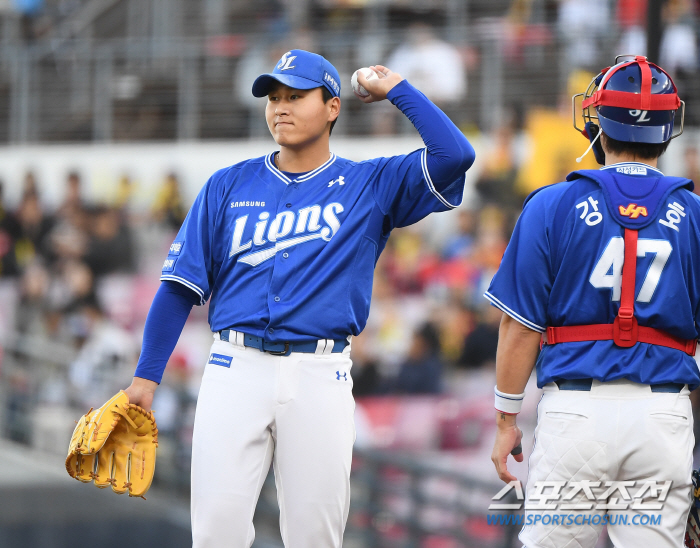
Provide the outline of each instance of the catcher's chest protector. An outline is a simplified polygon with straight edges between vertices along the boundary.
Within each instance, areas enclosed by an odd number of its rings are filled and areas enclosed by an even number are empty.
[[[678,188],[689,186],[692,190],[692,182],[686,179],[660,176],[655,178],[633,178],[623,170],[646,169],[642,166],[629,165],[617,169],[623,172],[584,170],[574,172],[567,177],[569,181],[584,177],[593,181],[601,187],[607,208],[616,222],[624,228],[624,259],[619,310],[614,323],[555,327],[549,327],[543,337],[543,344],[604,340],[613,340],[617,346],[627,348],[641,342],[674,348],[694,356],[697,344],[697,339],[682,339],[658,329],[638,325],[634,312],[639,230],[657,220],[671,192]]]

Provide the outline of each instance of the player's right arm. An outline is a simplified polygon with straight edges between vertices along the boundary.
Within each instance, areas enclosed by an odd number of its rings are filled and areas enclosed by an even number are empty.
[[[386,77],[368,80],[358,79],[371,95],[365,101],[386,99],[392,102],[415,126],[425,144],[425,148],[407,155],[379,159],[379,176],[375,179],[374,190],[375,198],[382,211],[389,219],[390,228],[407,226],[416,222],[433,212],[444,211],[457,207],[462,201],[466,172],[474,162],[475,154],[474,149],[464,135],[446,115],[422,93],[408,82],[385,67],[377,66],[373,69],[386,72]]]
[[[549,243],[548,228],[552,206],[547,191],[542,191],[527,202],[519,219],[498,270],[485,294],[492,304],[504,313],[500,327],[496,361],[497,392],[501,394],[495,403],[517,401],[518,395],[523,394],[537,358],[541,336],[548,324],[548,305],[552,282],[551,252]],[[522,434],[516,423],[518,409],[505,405],[497,408],[495,414],[497,433],[492,455],[492,459],[500,480],[510,482],[516,479],[507,469],[507,458],[520,442]],[[522,462],[524,454],[514,455],[515,461]]]
[[[523,394],[537,358],[541,334],[525,326],[508,315],[503,314],[499,330],[499,337],[496,360],[497,388],[500,392],[508,394]],[[507,483],[517,479],[507,470],[507,459],[513,449],[521,443],[522,432],[517,425],[517,414],[508,414],[496,410],[497,433],[492,456],[492,461],[501,480]],[[517,462],[522,462],[524,458],[523,452],[513,456]]]

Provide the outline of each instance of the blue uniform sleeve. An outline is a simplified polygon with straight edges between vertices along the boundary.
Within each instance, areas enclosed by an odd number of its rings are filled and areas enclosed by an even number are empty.
[[[193,305],[200,301],[200,295],[183,285],[169,281],[165,281],[160,286],[155,296],[148,314],[145,326],[141,352],[134,376],[160,383],[167,363],[175,347]]]
[[[217,208],[217,201],[213,186],[216,177],[216,173],[202,189],[195,200],[170,248],[168,256],[164,262],[162,269],[161,281],[172,281],[182,284],[199,295],[200,299],[199,304],[203,305],[210,298],[213,282],[212,237]]]
[[[445,211],[457,207],[462,201],[466,171],[473,163],[475,156],[473,148],[466,138],[444,113],[419,91],[404,80],[390,91],[387,98],[409,118],[419,132],[427,148],[407,155],[381,159],[379,175],[374,182],[375,197],[384,213],[391,216],[393,227],[407,226],[416,222],[432,212]]]
[[[548,306],[553,280],[549,234],[547,223],[549,209],[541,192],[532,198],[526,205],[517,223],[498,270],[484,296],[495,306],[528,328],[543,333],[548,325]]]

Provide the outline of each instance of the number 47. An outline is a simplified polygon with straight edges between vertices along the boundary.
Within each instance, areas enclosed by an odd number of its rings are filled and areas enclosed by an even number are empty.
[[[621,278],[624,261],[624,239],[620,237],[613,237],[610,241],[591,274],[589,281],[593,286],[599,289],[612,289],[612,301],[619,301],[621,293]],[[638,302],[650,302],[661,277],[662,272],[673,249],[670,242],[666,240],[639,239],[637,246],[637,257],[643,257],[648,253],[653,253],[655,256],[649,268],[636,300]]]

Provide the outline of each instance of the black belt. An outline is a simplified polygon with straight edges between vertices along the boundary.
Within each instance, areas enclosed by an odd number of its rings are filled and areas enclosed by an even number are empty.
[[[587,378],[585,379],[568,379],[555,381],[560,390],[579,391],[590,391],[591,389],[593,378]],[[686,385],[681,383],[663,383],[650,385],[651,392],[664,393],[680,393],[681,391]]]
[[[318,341],[302,342],[281,342],[275,343],[267,341],[260,337],[244,333],[243,345],[246,347],[256,348],[262,352],[266,352],[274,355],[287,356],[293,352],[310,353],[316,353],[318,346]],[[332,341],[334,344],[331,353],[341,353],[349,343],[346,339]],[[229,339],[231,331],[227,329],[219,332],[221,341],[231,342]]]

